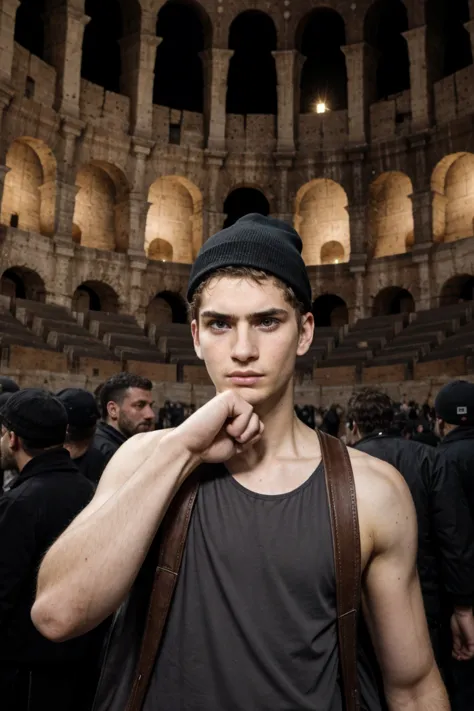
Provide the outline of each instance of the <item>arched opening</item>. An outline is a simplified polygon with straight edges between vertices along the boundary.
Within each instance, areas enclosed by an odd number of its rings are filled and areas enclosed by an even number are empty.
[[[73,222],[76,227],[76,235],[80,235],[80,245],[101,250],[124,251],[128,248],[129,206],[128,201],[128,186],[124,175],[119,169],[109,163],[101,162],[96,162],[83,166],[76,175],[76,184],[78,191],[76,196]]]
[[[382,99],[410,88],[410,68],[407,42],[401,33],[408,30],[408,16],[406,8],[402,0],[378,0],[371,5],[366,14],[364,32],[366,41],[377,51],[378,57],[376,77],[376,99]]]
[[[412,203],[410,197],[412,193],[412,184],[408,176],[400,172],[389,172],[382,174],[371,183],[369,197],[369,218],[370,240],[374,257],[383,257],[391,255],[404,253],[413,245],[414,225]]]
[[[430,67],[435,81],[448,76],[472,64],[472,54],[470,36],[463,24],[470,20],[469,11],[469,0],[457,0],[453,3],[449,0],[426,0],[425,5],[426,23],[428,30],[428,35],[430,62]]]
[[[466,274],[457,275],[447,280],[441,289],[440,300],[440,306],[447,306],[467,302],[474,301],[474,276]]]
[[[298,191],[296,202],[295,227],[301,236],[303,243],[303,258],[308,266],[322,264],[321,257],[327,253],[323,250],[324,244],[337,242],[342,249],[343,256],[342,261],[347,261],[350,257],[350,239],[349,216],[347,210],[347,196],[342,186],[332,180],[320,178],[305,185]]]
[[[277,49],[277,37],[274,22],[267,14],[254,10],[248,10],[237,16],[231,25],[229,33],[229,48],[235,51],[229,65],[226,112],[230,114],[277,114],[277,82],[275,62],[272,52]]]
[[[145,234],[145,249],[149,258],[190,264],[194,259],[202,243],[202,196],[200,190],[191,182],[180,176],[167,176],[158,179],[151,185],[148,196],[149,208],[147,218]]]
[[[435,242],[450,242],[469,237],[474,236],[474,155],[470,153],[459,153],[444,157],[434,170],[431,183],[433,192],[433,229]]]
[[[45,4],[44,0],[22,0],[16,12],[14,40],[32,54],[44,60],[44,23],[43,18],[45,10]]]
[[[265,216],[269,216],[270,208],[269,203],[266,197],[260,190],[253,188],[244,188],[237,188],[228,195],[224,203],[224,212],[226,216],[224,227],[229,227],[242,217],[248,214],[257,213]]]
[[[54,232],[55,227],[56,161],[50,149],[40,140],[28,137],[22,137],[12,142],[6,157],[6,164],[9,169],[5,179],[1,213],[1,223],[27,231],[38,232],[46,236],[51,236]]]
[[[200,54],[206,47],[210,46],[211,24],[203,9],[192,2],[168,0],[158,14],[156,34],[163,40],[157,48],[153,99],[154,103],[176,109],[202,113],[204,92],[203,67]]]
[[[13,299],[26,299],[43,303],[45,302],[46,294],[46,289],[43,279],[34,271],[25,267],[13,267],[4,271],[0,280],[0,294]]]
[[[304,19],[297,34],[297,46],[302,55],[306,58],[301,72],[300,89],[300,113],[307,113],[316,111],[316,104],[324,104],[330,110],[338,110],[347,108],[347,74],[345,56],[341,49],[345,44],[345,27],[343,18],[335,11],[328,8],[318,8]]]
[[[348,311],[347,306],[344,300],[338,296],[333,294],[324,294],[315,299],[312,306],[312,311],[314,318],[316,327],[342,327],[348,323]]]
[[[379,316],[392,315],[406,313],[410,313],[415,311],[415,303],[413,298],[409,291],[400,287],[386,287],[379,292],[374,299],[373,308],[373,317]]]
[[[96,281],[88,281],[83,283],[75,290],[72,301],[72,311],[79,313],[84,313],[88,311],[101,311],[109,313],[117,313],[119,309],[119,298],[113,288],[106,284]]]
[[[187,311],[186,304],[181,295],[169,291],[165,291],[157,294],[152,300],[148,306],[146,314],[146,321],[147,325],[162,325],[170,323],[179,323],[183,324],[187,323]]]
[[[119,0],[85,0],[85,14],[91,18],[85,28],[83,41],[81,75],[85,79],[110,91],[120,93],[121,61],[120,41],[123,36],[122,18]]]
[[[320,259],[322,264],[337,264],[346,261],[345,256],[344,249],[342,245],[336,241],[332,240],[325,243],[321,248],[321,255]]]

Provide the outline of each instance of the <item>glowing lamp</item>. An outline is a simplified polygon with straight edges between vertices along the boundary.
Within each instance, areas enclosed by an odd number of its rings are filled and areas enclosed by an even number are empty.
[[[328,110],[328,108],[325,102],[323,101],[318,101],[316,104],[316,113],[321,114],[326,113]]]

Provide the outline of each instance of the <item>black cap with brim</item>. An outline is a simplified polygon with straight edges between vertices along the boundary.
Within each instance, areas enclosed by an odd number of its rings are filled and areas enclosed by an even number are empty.
[[[0,416],[2,424],[21,438],[33,442],[42,447],[61,446],[65,440],[68,421],[66,411],[60,400],[46,391],[39,389],[32,388],[18,391],[10,396],[1,409]]]
[[[460,426],[470,426],[474,425],[474,384],[464,380],[456,380],[444,386],[439,392],[435,401],[435,409],[437,417],[449,424]]]

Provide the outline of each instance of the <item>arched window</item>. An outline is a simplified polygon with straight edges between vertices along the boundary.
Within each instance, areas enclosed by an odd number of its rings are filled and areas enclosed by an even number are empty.
[[[440,161],[434,171],[432,178],[433,200],[433,228],[435,241],[451,242],[474,235],[474,154],[468,153],[458,153],[447,156]]]
[[[118,313],[119,301],[118,296],[114,289],[107,284],[96,281],[87,281],[80,285],[76,290],[73,296],[72,303],[72,311],[79,313],[84,313],[88,311],[101,311],[109,313]]]
[[[45,5],[44,0],[22,0],[20,5],[17,10],[15,24],[15,32],[14,37],[15,41],[34,55],[44,60],[44,24],[43,17],[45,10]]]
[[[407,42],[401,33],[408,30],[408,17],[406,8],[402,0],[377,0],[370,6],[365,19],[365,40],[377,50],[378,56],[376,79],[376,99],[382,99],[410,88],[410,68]]]
[[[187,311],[186,304],[182,296],[173,292],[165,291],[157,294],[148,305],[146,317],[146,321],[147,325],[161,325],[169,323],[179,323],[183,324],[187,323]]]
[[[370,186],[369,218],[370,238],[374,257],[381,257],[404,253],[411,248],[414,238],[414,230],[413,209],[410,197],[412,193],[412,185],[408,176],[403,173],[395,171],[381,174]]]
[[[227,216],[223,227],[229,227],[242,217],[248,214],[257,213],[267,216],[270,210],[268,200],[262,192],[254,188],[238,188],[229,194],[224,203],[224,211]]]
[[[232,23],[229,33],[229,48],[235,51],[230,61],[228,78],[227,101],[227,114],[277,114],[277,81],[275,63],[272,53],[277,47],[277,39],[275,27],[272,19],[264,13],[256,10],[249,10],[239,15]]]
[[[373,308],[373,316],[394,315],[404,313],[410,313],[415,311],[415,303],[413,297],[408,290],[398,287],[386,287],[379,292],[374,299]]]
[[[316,104],[325,105],[326,109],[337,110],[347,108],[347,75],[345,57],[341,47],[345,45],[345,28],[343,19],[336,11],[326,8],[319,8],[304,19],[297,34],[297,46],[302,55],[306,58],[301,72],[300,93],[300,113],[316,112]]]
[[[120,4],[118,0],[86,0],[85,7],[85,14],[91,18],[84,31],[81,74],[83,78],[110,91],[120,93],[121,61],[120,41],[123,35],[122,20]]]
[[[164,262],[173,262],[173,248],[171,244],[164,239],[156,238],[149,244],[148,249],[148,258]]]
[[[446,306],[466,302],[474,301],[474,276],[467,274],[461,274],[450,278],[446,281],[441,290],[440,299],[440,306]]]
[[[469,19],[469,0],[457,0],[453,3],[449,0],[426,0],[425,9],[430,51],[431,70],[435,81],[459,71],[472,63],[472,54],[470,36],[464,25]]]
[[[44,281],[35,271],[25,267],[13,267],[4,271],[0,280],[0,293],[5,296],[16,299],[26,299],[43,303],[45,302],[46,292]]]
[[[346,261],[344,249],[340,242],[332,240],[325,243],[321,248],[321,253],[320,264],[337,264]]]
[[[346,303],[343,299],[336,295],[332,294],[323,294],[313,301],[312,310],[316,327],[340,327],[348,324],[348,311]]]
[[[200,54],[210,43],[210,20],[201,8],[191,2],[176,0],[169,0],[161,9],[158,15],[156,32],[158,37],[163,38],[156,52],[155,77],[153,99],[154,103],[176,109],[202,113],[204,93],[203,68]]]

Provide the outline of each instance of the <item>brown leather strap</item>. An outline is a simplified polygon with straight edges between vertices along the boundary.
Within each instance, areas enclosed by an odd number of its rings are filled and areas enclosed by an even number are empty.
[[[131,693],[125,711],[141,711],[143,705],[170,607],[180,568],[191,516],[200,483],[196,472],[182,486],[170,506],[161,526],[161,541],[158,554],[158,564],[156,569],[139,657],[135,672]]]
[[[340,440],[318,431],[327,486],[333,538],[337,599],[339,655],[345,703],[345,711],[358,711],[360,707],[357,667],[357,622],[361,593],[361,560],[360,537],[356,493],[353,472],[347,449]]]

